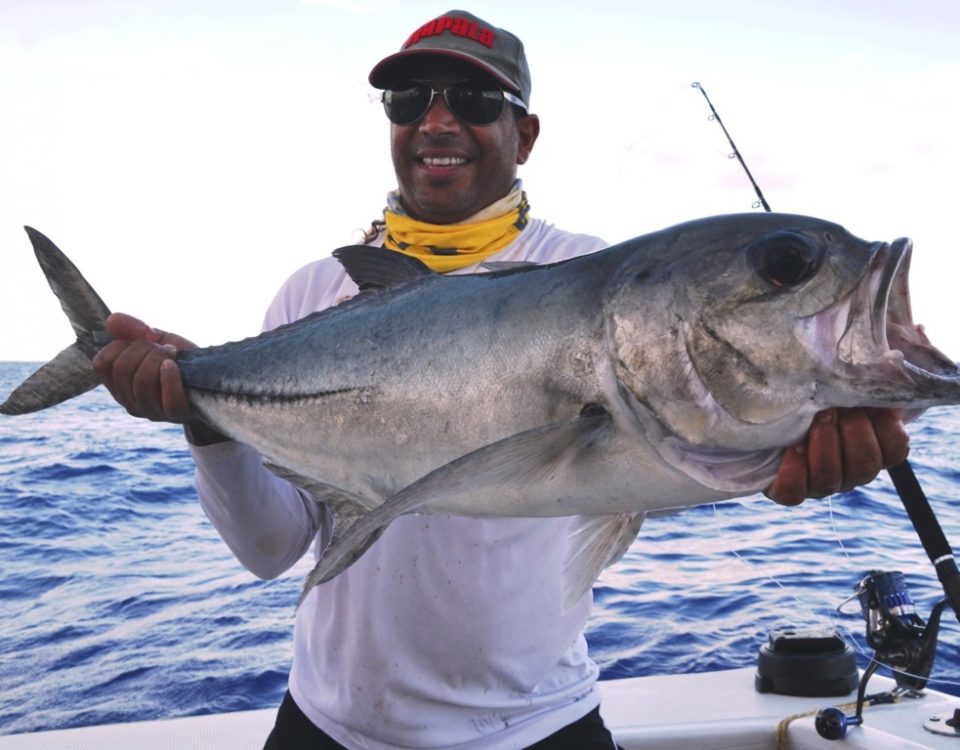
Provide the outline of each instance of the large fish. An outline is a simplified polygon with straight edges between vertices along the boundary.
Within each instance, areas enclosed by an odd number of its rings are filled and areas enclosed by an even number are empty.
[[[816,412],[827,407],[896,407],[914,410],[960,402],[960,372],[912,322],[907,281],[911,242],[863,242],[836,224],[796,215],[748,214],[700,219],[638,238],[591,255],[545,266],[516,267],[471,275],[440,276],[402,255],[371,247],[344,248],[335,253],[363,291],[353,300],[245,341],[177,354],[191,404],[209,425],[259,451],[267,464],[329,506],[335,517],[335,534],[303,589],[335,576],[358,558],[392,520],[403,513],[449,513],[476,516],[578,516],[568,544],[563,605],[572,604],[633,540],[645,513],[752,494],[772,482],[784,449],[805,435]],[[10,394],[0,411],[11,415],[43,408],[97,385],[88,359],[109,339],[103,324],[109,310],[70,262],[43,234],[27,229],[39,260],[76,331],[77,341]]]

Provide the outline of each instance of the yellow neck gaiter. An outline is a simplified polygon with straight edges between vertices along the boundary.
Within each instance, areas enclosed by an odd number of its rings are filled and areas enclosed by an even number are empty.
[[[431,224],[415,220],[404,214],[388,209],[384,211],[386,226],[383,247],[417,258],[437,273],[445,273],[478,263],[505,247],[518,236],[528,222],[529,207],[525,192],[517,190],[504,200],[510,200],[512,208],[492,218],[447,225]],[[479,213],[478,218],[489,212]]]

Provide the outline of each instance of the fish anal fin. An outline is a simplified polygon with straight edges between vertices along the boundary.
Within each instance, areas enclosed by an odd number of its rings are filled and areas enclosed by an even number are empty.
[[[271,472],[295,485],[312,496],[316,502],[324,504],[333,518],[333,528],[325,547],[325,551],[331,548],[338,549],[342,548],[342,538],[350,533],[354,526],[379,505],[378,501],[345,491],[315,480],[283,466],[268,461],[264,464]],[[381,535],[385,527],[377,527],[352,544],[337,573],[346,568],[362,555]],[[336,573],[324,576],[325,570],[322,566],[324,555],[306,577],[301,594],[297,603],[298,608],[315,585],[333,577]]]
[[[272,473],[298,487],[313,496],[317,502],[328,505],[336,517],[338,508],[344,517],[356,517],[377,508],[381,503],[379,499],[367,498],[357,494],[348,492],[337,487],[319,481],[266,459],[263,465]]]
[[[351,545],[348,554],[343,555],[340,559],[340,565],[332,573],[328,568],[323,566],[323,558],[318,562],[307,576],[297,602],[297,607],[301,605],[313,588],[320,583],[330,580],[355,562],[379,539],[387,527],[380,527]],[[335,528],[331,543],[336,542],[338,536]]]
[[[598,516],[578,516],[575,520],[567,539],[567,550],[564,561],[562,584],[562,611],[567,612],[589,591],[603,569],[617,562],[625,553],[636,537],[646,515],[642,513],[621,513]]]
[[[340,491],[328,492],[322,496],[314,494],[317,499],[325,504],[333,516],[333,530],[324,548],[324,554],[305,579],[297,605],[300,605],[315,585],[329,579],[349,566],[363,555],[382,534],[386,526],[375,527],[371,530],[354,533],[354,529],[372,512],[369,501],[356,495]],[[342,556],[339,568],[332,574],[321,567],[326,551],[332,549],[347,549],[347,554]],[[344,536],[355,540],[347,548],[342,542]]]
[[[416,258],[381,247],[364,245],[356,245],[338,248],[331,253],[343,266],[347,273],[362,291],[381,289],[385,289],[405,283],[436,275],[430,268]]]

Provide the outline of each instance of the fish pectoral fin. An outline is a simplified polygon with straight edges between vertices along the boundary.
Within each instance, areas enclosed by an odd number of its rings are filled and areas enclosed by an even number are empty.
[[[487,487],[502,485],[515,489],[526,484],[541,482],[582,457],[584,453],[597,449],[612,432],[612,418],[604,409],[570,420],[546,425],[513,435],[475,450],[433,471],[408,488],[417,487],[420,495],[429,491],[431,497],[441,498],[447,495],[465,492],[479,486]]]
[[[413,257],[381,247],[364,245],[356,245],[338,248],[331,253],[341,264],[347,273],[362,291],[383,289],[437,274],[419,260]]]
[[[335,530],[334,535],[308,579],[301,601],[313,586],[331,579],[347,568],[362,555],[392,521],[402,515],[430,507],[431,502],[470,492],[478,487],[516,487],[541,481],[602,441],[612,425],[610,416],[605,410],[564,422],[539,427],[482,447],[432,471],[387,499],[382,505],[357,517],[339,533]],[[476,515],[484,515],[481,508]]]
[[[567,538],[567,551],[564,561],[562,581],[562,611],[567,612],[589,591],[603,569],[619,561],[637,536],[646,514],[642,512],[577,517]]]
[[[390,500],[374,509],[365,508],[355,497],[343,492],[340,496],[332,495],[323,500],[334,516],[333,531],[316,564],[306,578],[297,604],[298,608],[314,587],[337,576],[360,558],[381,535],[395,515],[384,511]]]
[[[93,389],[101,382],[88,357],[77,345],[73,344],[62,351],[55,357],[43,365],[16,388],[0,406],[0,414],[9,415],[19,415],[38,411],[60,403]]]

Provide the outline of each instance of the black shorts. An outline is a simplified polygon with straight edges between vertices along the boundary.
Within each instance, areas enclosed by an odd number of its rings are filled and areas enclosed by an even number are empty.
[[[264,746],[264,750],[348,750],[314,726],[298,707],[288,691],[284,697],[277,715],[276,723]],[[598,707],[581,719],[529,747],[528,750],[617,750],[616,746],[600,715]]]

